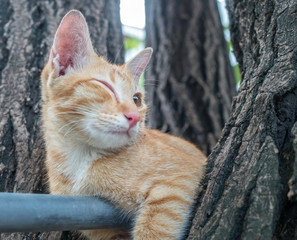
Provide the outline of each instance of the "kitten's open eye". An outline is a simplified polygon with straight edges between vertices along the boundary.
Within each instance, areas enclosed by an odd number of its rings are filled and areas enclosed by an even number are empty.
[[[141,105],[141,98],[139,94],[135,94],[133,97],[134,102],[137,107],[140,107]]]

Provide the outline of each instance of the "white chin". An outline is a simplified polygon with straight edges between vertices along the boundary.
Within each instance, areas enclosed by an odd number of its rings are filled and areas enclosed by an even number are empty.
[[[92,145],[97,148],[108,150],[106,149],[117,149],[125,146],[130,144],[135,138],[137,134],[137,131],[133,129],[129,130],[129,134],[127,133],[111,133],[105,132],[107,133],[96,131],[92,131],[92,133],[89,133],[91,138],[90,143]]]

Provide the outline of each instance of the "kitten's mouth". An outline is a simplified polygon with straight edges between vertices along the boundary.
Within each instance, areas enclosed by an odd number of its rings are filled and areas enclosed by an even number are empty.
[[[126,130],[124,131],[108,131],[105,133],[116,135],[128,135],[126,136],[131,137],[129,131],[130,130]]]
[[[130,133],[130,129],[125,129],[127,130],[108,130],[103,132],[106,134],[108,134],[120,136],[125,136],[125,135],[129,137],[131,137]],[[92,125],[92,127],[96,128],[98,130],[103,131],[95,125]]]

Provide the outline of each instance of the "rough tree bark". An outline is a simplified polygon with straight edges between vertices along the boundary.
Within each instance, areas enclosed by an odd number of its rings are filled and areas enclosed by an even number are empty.
[[[285,0],[278,1],[264,0],[259,1],[241,0],[228,0],[227,4],[230,15],[232,41],[243,79],[240,88],[238,95],[233,101],[231,117],[224,129],[220,140],[209,157],[209,168],[207,177],[204,182],[203,189],[199,197],[197,210],[188,239],[210,240],[217,239],[297,239],[296,184],[296,156],[297,143],[296,139],[297,127],[296,119],[297,109],[297,20],[297,1]]]
[[[106,57],[113,62],[122,63],[124,58],[123,53],[123,40],[119,15],[119,0],[90,0],[84,1],[74,0],[62,1],[58,0],[54,1],[21,0],[17,1],[2,0],[0,11],[0,127],[0,191],[9,192],[23,192],[32,193],[47,192],[44,165],[45,149],[40,128],[41,124],[40,119],[40,74],[42,67],[46,63],[55,32],[61,19],[66,12],[73,8],[81,10],[89,23],[91,33],[94,46],[98,53]],[[0,239],[61,239],[62,233],[56,233],[27,233],[1,234]],[[66,238],[67,234],[62,234]]]
[[[151,108],[148,115],[148,123],[151,128],[157,128],[185,138],[198,145],[208,155],[219,138],[223,127],[229,116],[231,108],[231,99],[235,92],[235,82],[229,60],[219,14],[215,0],[206,1],[202,0],[146,0],[146,45],[154,47],[154,53],[146,75],[147,100]]]

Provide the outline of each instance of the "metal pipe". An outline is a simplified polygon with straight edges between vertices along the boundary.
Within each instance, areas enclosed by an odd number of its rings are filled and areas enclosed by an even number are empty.
[[[6,193],[0,193],[0,232],[37,232],[52,231],[75,230],[97,229],[110,228],[126,228],[130,226],[130,220],[126,218],[113,205],[95,197],[75,196],[41,194]]]

